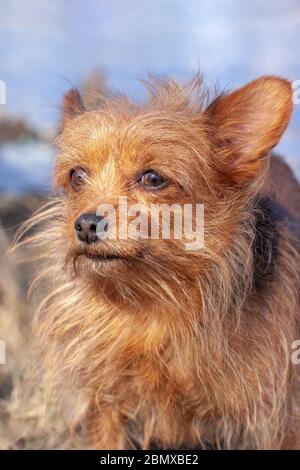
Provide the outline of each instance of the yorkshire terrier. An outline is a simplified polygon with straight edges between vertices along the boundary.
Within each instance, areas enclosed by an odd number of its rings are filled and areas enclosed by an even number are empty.
[[[39,223],[45,224],[29,240],[40,247],[46,265],[38,277],[50,279],[35,319],[36,330],[43,346],[48,372],[60,377],[61,391],[68,380],[84,393],[89,405],[85,417],[90,446],[99,449],[291,449],[300,448],[300,368],[292,362],[293,342],[299,338],[300,248],[300,187],[286,164],[270,153],[286,129],[292,112],[292,89],[289,81],[272,76],[264,76],[236,90],[210,99],[199,76],[187,84],[157,79],[148,84],[149,98],[142,104],[133,103],[128,98],[111,96],[102,100],[100,109],[86,110],[78,90],[70,90],[64,98],[61,125],[57,141],[58,154],[54,174],[58,197],[30,220],[20,234]],[[192,207],[189,217],[196,239],[204,242],[187,249],[191,239],[186,233],[175,237],[177,211],[187,205]],[[126,199],[127,207],[138,206],[134,236],[125,236],[120,227],[120,203]],[[170,211],[168,237],[160,217],[153,220],[152,206],[177,207]],[[196,208],[199,203],[202,207],[203,224],[197,225]],[[155,237],[150,236],[150,226],[159,229]],[[110,217],[110,206],[118,212],[114,220]],[[141,230],[141,216],[149,218]],[[133,213],[126,219],[129,227]]]

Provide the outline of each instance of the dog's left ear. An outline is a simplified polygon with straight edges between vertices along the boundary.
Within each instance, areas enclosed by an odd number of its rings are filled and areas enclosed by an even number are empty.
[[[292,90],[291,83],[281,78],[266,76],[251,82],[247,85],[227,95],[222,95],[209,105],[205,113],[212,131],[212,138],[223,154],[230,179],[237,183],[244,183],[252,179],[261,172],[266,163],[268,153],[279,141],[288,124],[292,111]]]
[[[64,96],[62,106],[61,129],[63,129],[67,122],[68,122],[75,117],[83,113],[85,109],[81,96],[77,89],[70,89]]]

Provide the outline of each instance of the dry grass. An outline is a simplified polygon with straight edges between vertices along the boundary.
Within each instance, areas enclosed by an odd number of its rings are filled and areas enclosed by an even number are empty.
[[[6,343],[6,365],[0,365],[0,449],[35,449],[75,447],[79,445],[76,439],[70,439],[66,431],[68,427],[64,419],[55,415],[55,405],[49,410],[49,404],[46,400],[42,384],[43,380],[42,373],[35,361],[32,361],[33,353],[33,339],[30,326],[33,312],[33,303],[27,299],[26,291],[34,270],[39,268],[31,264],[23,265],[18,262],[29,253],[20,252],[7,257],[6,252],[9,246],[16,226],[40,205],[40,199],[33,197],[19,199],[2,197],[0,204],[0,254],[1,258],[0,269],[0,339]]]
[[[16,228],[34,212],[38,209],[43,201],[41,197],[30,195],[22,197],[7,196],[1,193],[0,200],[0,339],[6,342],[7,362],[6,366],[0,365],[0,449],[17,448],[43,448],[82,447],[82,442],[78,442],[78,438],[67,436],[66,430],[68,426],[63,419],[48,409],[42,383],[40,364],[36,364],[36,359],[32,361],[33,352],[31,327],[31,323],[34,306],[32,301],[27,299],[27,289],[34,272],[39,267],[32,264],[20,264],[21,258],[28,254],[20,251],[12,256],[4,256],[13,238]],[[104,96],[107,92],[104,75],[98,71],[93,71],[87,78],[83,86],[86,106],[93,108],[101,106]],[[11,138],[16,139],[16,134]]]

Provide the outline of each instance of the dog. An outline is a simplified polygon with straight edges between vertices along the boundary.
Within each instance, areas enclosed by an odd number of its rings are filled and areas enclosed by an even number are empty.
[[[43,278],[49,279],[35,318],[35,331],[43,348],[47,373],[53,382],[59,380],[61,393],[65,382],[70,382],[82,392],[88,404],[83,420],[89,445],[97,449],[300,449],[300,406],[299,367],[292,363],[293,344],[299,337],[300,250],[299,246],[300,188],[290,169],[280,158],[270,155],[287,127],[292,111],[292,87],[286,79],[266,75],[236,90],[210,98],[200,76],[185,84],[170,80],[154,79],[147,84],[150,97],[141,105],[121,96],[104,98],[100,109],[86,109],[78,90],[72,89],[64,97],[54,174],[57,196],[25,225],[19,235],[19,239],[29,231],[28,242],[39,247],[45,264],[34,287],[37,292]],[[148,215],[147,236],[151,220],[150,208],[156,204],[192,206],[192,219],[198,203],[204,207],[203,243],[194,249],[187,249],[188,236],[174,237],[175,212],[169,216],[171,237],[164,237],[159,220],[154,221],[161,230],[158,237],[141,236],[127,237],[107,237],[110,226],[119,227],[120,213],[112,223],[107,206],[119,209],[121,196],[128,204],[142,207],[138,214]],[[99,215],[98,207],[103,205],[107,208]],[[30,231],[37,225],[38,229],[34,235]]]

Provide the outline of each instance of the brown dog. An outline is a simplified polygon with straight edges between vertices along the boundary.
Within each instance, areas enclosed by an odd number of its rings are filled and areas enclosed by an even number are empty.
[[[300,367],[292,364],[292,343],[299,338],[299,298],[300,278],[299,223],[300,189],[289,170],[281,160],[273,159],[270,183],[269,154],[287,127],[292,111],[291,83],[277,77],[263,77],[229,94],[221,95],[208,105],[200,78],[187,85],[158,81],[151,84],[149,101],[141,107],[125,98],[108,98],[99,110],[86,111],[78,93],[72,89],[65,97],[61,132],[57,141],[59,152],[55,168],[56,186],[62,189],[62,195],[29,223],[45,222],[45,228],[32,238],[42,249],[46,262],[44,273],[51,280],[37,315],[38,332],[44,342],[47,369],[50,376],[70,377],[88,398],[89,406],[86,416],[91,445],[100,449],[155,448],[207,448],[246,449],[300,448],[300,390],[298,382]],[[107,214],[99,216],[96,208],[103,203],[119,207],[120,196],[126,196],[129,204],[141,204],[148,213],[152,204],[205,204],[204,245],[201,249],[186,250],[186,239],[151,237],[103,239],[98,236],[97,225]],[[169,222],[174,229],[174,213]],[[101,227],[103,234],[108,228],[107,224]]]

